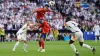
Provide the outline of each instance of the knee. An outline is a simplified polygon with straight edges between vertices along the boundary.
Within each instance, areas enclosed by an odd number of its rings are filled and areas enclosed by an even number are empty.
[[[23,40],[19,39],[18,38],[18,42],[21,42]]]
[[[73,44],[75,42],[72,40],[70,40],[69,44]]]
[[[27,44],[27,41],[25,41],[23,42]]]
[[[40,41],[44,41],[44,38],[40,38]]]
[[[80,46],[83,46],[83,42],[79,42]]]

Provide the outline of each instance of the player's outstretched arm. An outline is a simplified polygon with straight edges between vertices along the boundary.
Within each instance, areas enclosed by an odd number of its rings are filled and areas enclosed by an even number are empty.
[[[30,31],[33,31],[35,26],[35,25],[32,24],[31,27]]]
[[[36,14],[36,10],[33,10],[32,13],[31,18],[35,12]]]
[[[56,14],[58,14],[60,13],[53,10],[49,10],[49,12],[52,12]]]

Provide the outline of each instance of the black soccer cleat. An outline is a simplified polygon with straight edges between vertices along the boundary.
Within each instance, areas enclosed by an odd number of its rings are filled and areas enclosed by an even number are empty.
[[[79,53],[75,53],[75,56],[80,56]]]
[[[94,53],[95,55],[96,50],[94,47],[92,51],[94,56]]]

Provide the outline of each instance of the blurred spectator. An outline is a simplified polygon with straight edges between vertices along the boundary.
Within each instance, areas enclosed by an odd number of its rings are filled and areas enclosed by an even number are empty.
[[[54,28],[53,31],[53,33],[55,40],[59,40],[58,39],[59,32],[57,28]]]
[[[63,33],[59,33],[58,38],[59,42],[61,40],[63,40],[64,36],[64,34]]]
[[[5,30],[3,25],[0,25],[0,33],[1,37],[0,35],[1,39],[0,41],[2,42],[5,42]]]
[[[96,23],[93,28],[93,30],[95,33],[95,37],[96,43],[98,39],[99,41],[100,33],[100,26]]]

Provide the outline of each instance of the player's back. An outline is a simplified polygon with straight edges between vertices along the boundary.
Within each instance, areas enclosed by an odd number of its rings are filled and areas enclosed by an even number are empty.
[[[45,15],[46,12],[50,12],[50,10],[48,9],[44,9],[44,6],[43,8],[39,8],[35,11],[37,12],[36,18],[39,19],[44,19]]]
[[[81,32],[81,31],[78,26],[78,23],[77,23],[73,21],[70,21],[66,22],[66,23],[68,27],[67,28],[73,32]]]
[[[37,17],[36,15],[37,19],[39,19],[43,18],[46,12],[43,8],[39,8],[35,11],[37,12]]]

